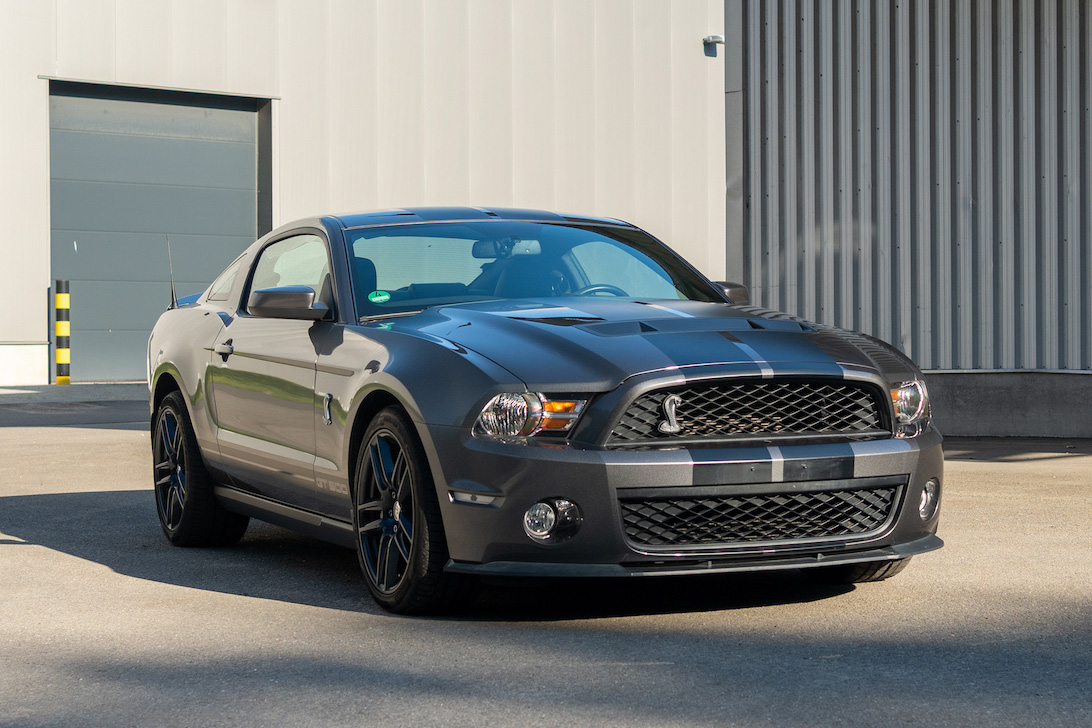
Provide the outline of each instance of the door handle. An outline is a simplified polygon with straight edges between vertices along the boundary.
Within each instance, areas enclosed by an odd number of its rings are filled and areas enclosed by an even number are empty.
[[[213,352],[222,356],[224,361],[235,351],[231,343],[231,339],[226,341],[215,345],[213,350]]]

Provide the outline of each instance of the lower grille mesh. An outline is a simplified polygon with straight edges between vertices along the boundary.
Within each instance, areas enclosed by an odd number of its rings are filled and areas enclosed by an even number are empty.
[[[887,521],[895,502],[898,486],[863,489],[827,490],[815,492],[681,498],[625,499],[620,502],[625,533],[633,544],[651,547],[661,547],[785,541],[866,534],[882,527]]]

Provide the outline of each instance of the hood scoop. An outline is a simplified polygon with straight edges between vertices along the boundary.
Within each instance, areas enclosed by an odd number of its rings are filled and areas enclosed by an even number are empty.
[[[623,321],[606,323],[585,325],[582,330],[601,336],[621,336],[638,335],[657,332],[659,328],[643,321]]]
[[[643,321],[628,321],[584,324],[580,329],[596,335],[607,337],[642,335],[658,333],[677,333],[743,331],[760,330],[802,332],[815,332],[812,328],[799,322],[787,320],[777,320],[733,318],[678,318],[676,319],[657,319],[653,322]]]

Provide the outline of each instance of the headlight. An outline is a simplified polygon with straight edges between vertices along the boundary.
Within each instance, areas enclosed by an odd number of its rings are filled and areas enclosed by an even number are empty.
[[[484,407],[477,420],[475,427],[475,434],[504,438],[529,436],[541,431],[552,431],[561,432],[569,430],[575,422],[583,408],[586,400],[572,400],[550,399],[540,393],[503,393],[495,396]]]
[[[910,382],[906,382],[890,390],[896,422],[895,433],[897,437],[914,437],[921,433],[928,424],[931,415],[928,393],[924,382],[920,380],[915,380]]]

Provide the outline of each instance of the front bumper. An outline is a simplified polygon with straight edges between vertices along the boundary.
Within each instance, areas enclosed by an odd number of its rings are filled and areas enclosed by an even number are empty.
[[[943,543],[935,536],[939,513],[923,522],[917,508],[923,485],[932,478],[942,483],[943,461],[940,436],[932,429],[913,439],[890,439],[861,442],[653,450],[581,449],[564,445],[510,444],[475,438],[465,429],[427,425],[423,432],[440,503],[450,552],[449,571],[481,574],[543,576],[644,576],[802,568],[903,558],[939,548]],[[900,483],[892,514],[881,528],[859,535],[793,540],[726,543],[651,548],[633,543],[625,534],[619,497],[644,492],[661,494],[703,487],[721,494],[790,493],[833,487],[857,488],[879,479]],[[577,502],[585,520],[576,535],[559,543],[537,543],[523,531],[523,513],[537,501],[559,497]]]

